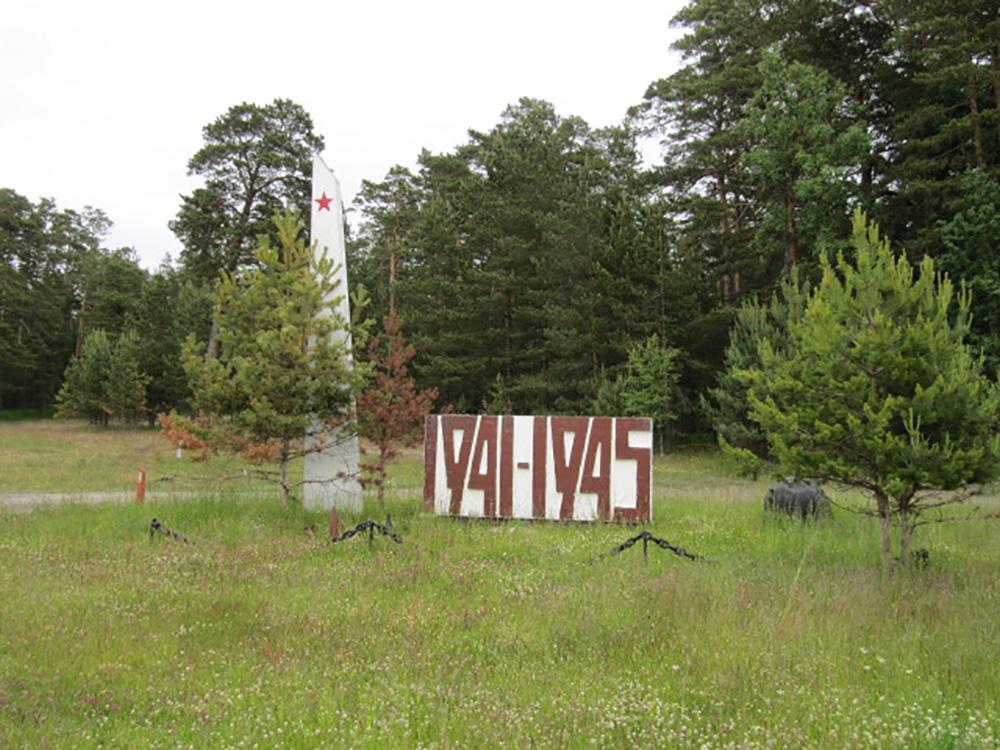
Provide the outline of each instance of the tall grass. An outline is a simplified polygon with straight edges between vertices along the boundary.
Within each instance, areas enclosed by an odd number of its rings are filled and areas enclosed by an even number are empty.
[[[0,423],[18,422],[33,421],[37,422],[40,418],[46,417],[50,417],[54,414],[52,409],[47,409],[41,412],[37,409],[0,409]]]
[[[150,492],[182,492],[212,490],[226,488],[246,489],[267,486],[240,476],[248,464],[231,458],[215,459],[208,463],[196,461],[194,453],[188,452],[178,461],[174,447],[163,438],[158,429],[114,430],[98,428],[80,420],[36,420],[0,423],[0,493],[67,493],[134,492],[139,468],[146,468]],[[237,477],[222,483],[218,477]]]
[[[826,522],[804,524],[765,517],[761,509],[764,484],[736,479],[718,456],[658,459],[653,533],[712,560],[698,564],[651,547],[647,565],[638,546],[611,557],[608,552],[638,529],[616,525],[457,521],[421,515],[415,490],[420,460],[412,456],[398,466],[396,492],[386,507],[405,544],[358,536],[332,546],[326,538],[324,514],[279,509],[273,499],[231,494],[200,500],[166,500],[145,506],[68,506],[0,517],[0,747],[373,747],[987,748],[998,747],[1000,674],[993,665],[1000,640],[997,530],[983,522],[922,528],[919,544],[931,550],[929,568],[886,577],[880,572],[874,522],[838,511]],[[152,515],[195,544],[148,535]],[[367,513],[343,518],[342,528],[384,511],[371,504]]]

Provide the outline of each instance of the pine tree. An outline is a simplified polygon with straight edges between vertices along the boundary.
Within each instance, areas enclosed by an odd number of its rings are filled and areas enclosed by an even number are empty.
[[[895,257],[887,241],[860,211],[854,221],[855,263],[840,255],[836,265],[822,257],[823,281],[811,294],[800,319],[788,321],[789,346],[782,352],[763,341],[761,367],[739,372],[749,388],[750,414],[766,433],[772,453],[785,474],[860,488],[871,494],[880,523],[880,548],[885,565],[891,560],[891,520],[898,519],[899,559],[907,563],[913,531],[922,513],[962,498],[953,491],[994,476],[1000,464],[1000,388],[981,374],[982,363],[963,342],[968,329],[969,297],[956,289],[927,256],[915,270],[904,256]]]
[[[113,420],[121,425],[134,426],[145,412],[146,387],[150,378],[140,370],[138,362],[138,340],[134,333],[128,332],[112,337],[99,328],[88,334],[82,346],[81,357],[72,359],[66,370],[63,385],[57,396],[57,415],[64,417],[81,417],[106,428]]]
[[[180,355],[183,344],[189,333],[207,335],[211,321],[212,309],[210,294],[205,288],[190,281],[183,281],[180,272],[165,266],[150,277],[143,285],[137,300],[134,313],[129,319],[129,329],[137,334],[141,369],[151,377],[147,390],[148,405],[154,415],[172,410],[187,410],[190,392]]]
[[[754,245],[761,257],[783,257],[785,267],[792,267],[822,247],[830,251],[838,248],[849,234],[850,199],[854,198],[856,178],[869,147],[865,129],[852,113],[847,88],[816,67],[785,59],[776,49],[766,50],[759,65],[762,84],[745,108],[734,130],[748,142],[748,149],[741,159],[762,217],[755,233]]]
[[[421,192],[409,170],[396,165],[388,173],[382,183],[375,183],[365,180],[354,204],[363,217],[358,239],[355,243],[349,265],[352,280],[364,285],[372,299],[372,310],[391,315],[397,314],[396,291],[401,267],[407,262],[412,228],[417,216]]]
[[[313,417],[326,425],[329,437],[350,418],[353,398],[365,380],[366,367],[348,362],[348,344],[330,337],[335,330],[350,330],[354,346],[364,346],[365,331],[336,314],[334,267],[329,259],[314,260],[312,249],[301,236],[301,222],[295,212],[274,219],[280,244],[273,248],[269,238],[261,235],[254,266],[223,276],[216,290],[216,316],[222,348],[219,359],[204,356],[203,347],[191,336],[184,346],[183,361],[193,394],[192,405],[209,417],[205,420],[161,419],[167,429],[180,425],[212,451],[235,453],[255,463],[259,477],[279,484],[281,503],[286,504],[291,490],[302,483],[289,475],[290,462],[309,451],[302,440]],[[314,450],[323,448],[320,440]]]
[[[437,388],[441,397],[462,410],[476,410],[488,398],[499,374],[503,389],[518,412],[574,412],[585,402],[587,388],[605,350],[612,348],[606,340],[617,335],[600,316],[601,304],[596,268],[604,250],[605,232],[602,189],[610,175],[604,144],[580,118],[559,116],[547,102],[523,99],[505,111],[500,124],[486,132],[470,132],[470,142],[448,155],[423,154],[417,182],[421,192],[417,213],[408,229],[408,259],[398,276],[399,314],[407,320],[418,353],[412,370],[423,385]]]
[[[434,389],[420,391],[409,374],[407,364],[415,355],[415,349],[406,343],[402,330],[403,321],[391,312],[383,320],[385,340],[380,336],[373,337],[368,350],[368,359],[373,371],[373,380],[359,396],[357,404],[360,434],[375,446],[377,455],[374,460],[362,460],[362,471],[367,474],[361,483],[376,486],[380,505],[384,503],[388,463],[400,454],[399,447],[412,444],[419,436],[424,417],[430,410],[437,395]]]
[[[665,163],[657,175],[669,189],[679,228],[678,251],[697,267],[704,283],[700,292],[712,308],[718,299],[724,302],[758,290],[763,285],[761,264],[751,245],[756,219],[745,168],[740,159],[747,150],[746,138],[734,130],[746,105],[760,86],[759,61],[764,50],[778,40],[771,18],[774,9],[764,0],[693,0],[672,21],[688,32],[672,46],[683,55],[685,65],[671,76],[651,83],[641,109],[650,128],[663,136]]]
[[[100,242],[111,223],[101,211],[87,207],[80,212],[69,209],[58,210],[54,201],[42,198],[37,204],[4,187],[0,192],[0,407],[46,409],[59,390],[64,372],[74,353],[74,341],[87,261],[100,253]]]
[[[936,229],[939,222],[948,222],[968,205],[962,181],[965,173],[973,168],[990,174],[1000,166],[1000,17],[994,0],[952,0],[942,3],[928,3],[915,0],[890,0],[884,9],[894,17],[896,28],[891,47],[898,64],[908,72],[906,86],[898,87],[893,103],[895,110],[891,175],[896,185],[887,216],[906,233],[907,248],[933,254],[940,248]]]
[[[624,369],[613,379],[604,376],[598,384],[597,393],[591,404],[591,412],[603,416],[625,416],[649,418],[653,420],[656,440],[661,450],[665,448],[670,425],[677,415],[678,351],[663,344],[658,335],[653,334],[644,341],[632,345],[628,351],[628,360]]]
[[[185,246],[180,258],[188,272],[203,282],[213,283],[220,269],[233,274],[240,265],[252,264],[258,235],[269,234],[274,242],[272,217],[286,204],[303,212],[309,205],[309,178],[312,155],[323,148],[323,137],[314,134],[311,116],[299,105],[289,100],[277,99],[268,105],[244,103],[232,107],[202,129],[204,144],[188,161],[189,174],[204,177],[205,184],[188,196],[182,196],[182,205],[170,227]]]

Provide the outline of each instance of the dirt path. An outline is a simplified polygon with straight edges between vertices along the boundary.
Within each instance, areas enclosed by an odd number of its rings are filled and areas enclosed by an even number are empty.
[[[28,510],[32,508],[56,505],[67,503],[75,503],[93,505],[105,503],[114,504],[134,503],[136,499],[136,492],[103,492],[99,493],[34,493],[0,494],[0,509],[7,510]],[[173,499],[194,496],[196,493],[163,493],[147,492],[145,502],[149,503],[154,502],[158,499]]]

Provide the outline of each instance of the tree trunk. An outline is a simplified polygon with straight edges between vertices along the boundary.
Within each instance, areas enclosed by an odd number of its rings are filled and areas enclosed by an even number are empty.
[[[280,503],[283,508],[288,506],[289,494],[289,489],[286,478],[287,476],[287,465],[282,462],[281,469],[281,476],[279,490],[279,495]]]
[[[726,172],[722,171],[716,177],[716,197],[722,208],[719,230],[724,237],[730,235],[728,196],[726,176]]]
[[[798,258],[798,236],[795,215],[796,202],[794,196],[794,183],[789,183],[784,201],[785,208],[787,212],[786,221],[786,235],[785,262],[788,269],[794,268],[797,264]]]
[[[388,283],[389,313],[392,317],[396,315],[396,301],[397,265],[397,249],[399,242],[398,236],[394,234],[390,239],[389,252],[389,276]]]
[[[220,330],[218,323],[213,319],[206,351],[206,357],[209,359],[218,359],[220,352],[220,344],[219,340]]]
[[[967,80],[969,103],[971,113],[973,117],[973,126],[974,130],[973,134],[974,148],[977,168],[981,170],[985,169],[986,162],[983,143],[981,118],[978,101],[978,95],[974,72],[970,72]]]
[[[79,312],[76,337],[74,357],[78,360],[81,356],[86,323],[85,318],[87,307],[87,291],[85,288],[82,294],[81,307]]]
[[[889,571],[892,562],[891,541],[890,510],[888,498],[881,489],[876,489],[875,494],[880,525],[880,546],[881,558],[884,571]]]
[[[913,528],[909,518],[909,502],[900,503],[899,535],[900,541],[900,562],[903,567],[908,567],[910,563],[910,551],[913,532]]]
[[[280,503],[283,508],[288,506],[289,496],[289,486],[288,479],[290,458],[289,455],[290,442],[284,439],[281,453],[279,458],[280,462]]]

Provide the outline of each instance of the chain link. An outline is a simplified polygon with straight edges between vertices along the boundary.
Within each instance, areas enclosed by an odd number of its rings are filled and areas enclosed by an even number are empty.
[[[168,537],[189,544],[193,544],[189,539],[177,533],[172,531],[162,524],[157,518],[153,518],[150,524],[150,536],[151,542],[154,538],[157,531]]]
[[[675,546],[666,540],[653,536],[648,530],[644,530],[639,534],[627,540],[613,549],[610,553],[612,557],[642,541],[643,545],[644,560],[648,560],[648,544],[651,542],[660,548],[670,551],[679,556],[685,558],[695,561],[710,562],[707,558],[690,552],[681,547]]]
[[[334,543],[348,539],[366,530],[369,532],[369,543],[371,543],[376,530],[382,535],[387,536],[393,541],[398,544],[403,544],[403,538],[392,530],[391,519],[387,517],[387,524],[384,525],[372,520],[365,521],[359,524],[354,528],[349,530],[338,536],[330,539]]]
[[[610,555],[614,556],[632,547],[642,540],[644,559],[648,561],[648,544],[651,542],[662,549],[670,551],[679,556],[694,561],[710,562],[707,558],[690,552],[663,539],[656,537],[647,530],[623,542],[611,550]],[[388,537],[397,544],[404,544],[403,538],[393,530],[391,517],[387,517],[385,525],[372,520],[365,521],[330,540],[334,543],[349,539],[365,531],[369,531],[369,544],[373,541],[375,532]],[[167,537],[189,544],[193,544],[188,538],[169,529],[157,518],[153,518],[150,524],[150,539],[153,540],[158,532]]]

